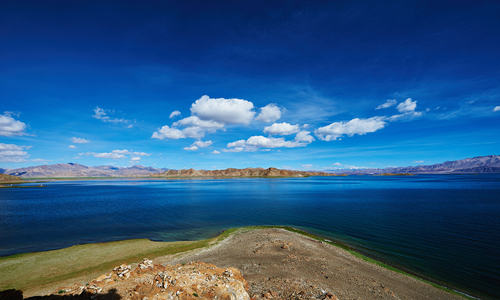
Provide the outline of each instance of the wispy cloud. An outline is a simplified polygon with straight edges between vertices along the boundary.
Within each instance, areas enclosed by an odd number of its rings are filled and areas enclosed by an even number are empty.
[[[390,107],[396,104],[398,102],[394,99],[390,100],[390,99],[388,100],[384,103],[380,105],[376,108],[376,110]]]
[[[27,150],[31,148],[31,146],[20,146],[13,144],[8,144],[0,143],[0,162],[26,162],[29,156],[27,152],[24,150]]]
[[[88,152],[84,154],[88,156],[91,155],[97,158],[118,159],[123,159],[128,157],[125,155],[137,156],[135,157],[145,156],[149,156],[150,154],[144,152],[130,151],[126,149],[122,150],[114,150],[110,152],[97,153],[95,152]],[[83,155],[83,153],[79,153],[79,157]]]
[[[119,123],[127,123],[131,121],[123,118],[121,119],[116,118],[112,118],[108,115],[110,114],[114,114],[115,110],[109,110],[100,108],[96,106],[93,117],[94,118],[98,119],[104,122]]]

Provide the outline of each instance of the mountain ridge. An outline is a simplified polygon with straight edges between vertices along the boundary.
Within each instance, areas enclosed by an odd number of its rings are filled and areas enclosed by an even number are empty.
[[[67,163],[35,166],[13,169],[8,169],[0,168],[0,174],[3,174],[25,178],[36,177],[135,177],[141,176],[162,177],[274,177],[283,176],[287,177],[292,176],[322,176],[346,174],[371,174],[394,173],[431,174],[476,173],[500,173],[500,155],[489,155],[485,156],[480,156],[430,165],[423,165],[403,167],[379,168],[345,169],[335,169],[319,171],[312,170],[308,171],[286,170],[274,168],[250,168],[240,169],[230,168],[222,170],[198,170],[190,169],[174,170],[166,168],[158,168],[136,165],[128,167],[102,166],[95,166],[91,167],[75,163]]]
[[[403,167],[376,168],[350,169],[344,169],[328,170],[335,173],[358,174],[369,174],[392,173],[432,174],[442,174],[465,173],[500,173],[500,155],[488,155],[486,156],[480,156],[458,160],[445,162],[431,165],[423,165]]]

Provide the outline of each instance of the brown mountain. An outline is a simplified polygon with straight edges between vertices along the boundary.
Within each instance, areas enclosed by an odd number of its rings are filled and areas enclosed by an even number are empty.
[[[0,174],[0,181],[1,183],[10,182],[14,182],[25,181],[21,178],[16,176],[13,176],[5,174]]]
[[[321,172],[313,172],[299,171],[285,170],[274,168],[270,168],[266,169],[262,168],[249,168],[241,169],[230,168],[222,170],[196,170],[192,169],[178,170],[169,170],[165,172],[151,175],[151,177],[165,178],[172,177],[297,177],[320,176],[332,176],[332,174]]]

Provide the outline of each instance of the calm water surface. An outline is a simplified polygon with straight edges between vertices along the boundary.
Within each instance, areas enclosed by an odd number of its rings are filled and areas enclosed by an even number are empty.
[[[262,179],[141,180],[73,181],[46,183],[44,188],[24,188],[0,189],[0,256],[32,251],[49,250],[84,243],[139,238],[168,241],[201,239],[214,236],[229,228],[252,225],[288,225],[301,228],[312,233],[341,241],[368,255],[390,263],[409,271],[447,283],[484,298],[500,299],[500,175],[461,176],[457,175],[420,175],[388,177],[362,176]]]

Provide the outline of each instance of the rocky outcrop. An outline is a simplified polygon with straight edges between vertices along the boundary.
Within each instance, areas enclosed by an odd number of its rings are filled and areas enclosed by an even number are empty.
[[[84,285],[77,284],[67,287],[61,287],[55,290],[49,295],[32,297],[27,299],[108,299],[139,300],[148,299],[164,300],[171,299],[221,299],[250,300],[248,292],[249,286],[238,269],[234,268],[221,269],[212,264],[201,262],[193,262],[185,264],[169,265],[154,265],[152,261],[145,258],[133,271],[130,265],[122,265],[115,268],[110,273],[104,274]],[[22,299],[22,292],[12,290],[1,292],[7,295],[17,295],[18,299]]]
[[[160,177],[158,178],[167,177],[297,177],[320,176],[333,176],[330,173],[318,172],[296,171],[273,168],[263,169],[265,168],[249,168],[241,169],[229,168],[222,170],[196,170],[192,169],[180,170],[169,170],[163,173],[155,174],[151,175],[151,177]]]

